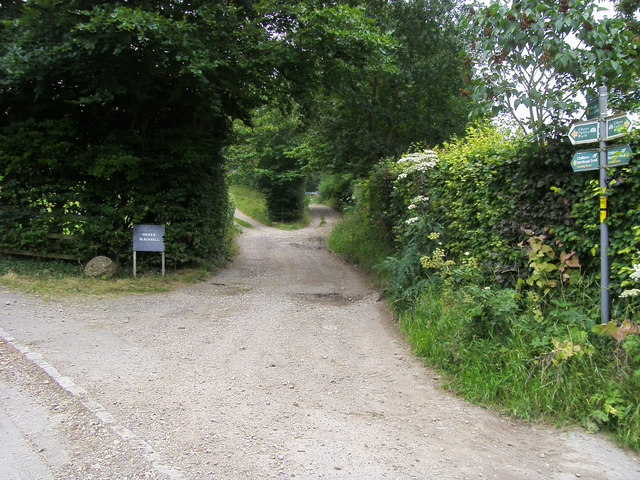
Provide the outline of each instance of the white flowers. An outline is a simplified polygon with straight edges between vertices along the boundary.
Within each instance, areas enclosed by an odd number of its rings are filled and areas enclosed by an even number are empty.
[[[620,295],[620,298],[630,297],[639,296],[640,294],[640,289],[629,289],[631,290],[627,290],[623,291]]]
[[[630,275],[630,278],[636,281],[640,281],[640,263],[633,265],[633,271]]]
[[[418,205],[423,204],[429,201],[429,196],[419,195],[412,199],[412,204]]]
[[[410,225],[418,221],[419,219],[419,217],[413,217],[408,219],[404,222],[408,225]]]
[[[633,270],[630,276],[631,280],[640,281],[640,263],[638,263],[633,265]],[[640,296],[640,289],[630,289],[622,292],[620,296],[621,298],[630,297]]]
[[[408,175],[415,172],[424,172],[435,166],[438,160],[437,154],[429,150],[408,154],[402,157],[397,161],[397,165],[402,168],[402,172],[398,175],[398,179],[402,179],[407,178]]]

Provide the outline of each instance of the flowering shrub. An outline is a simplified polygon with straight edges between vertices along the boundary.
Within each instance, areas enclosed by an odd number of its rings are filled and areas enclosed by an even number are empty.
[[[620,296],[623,298],[626,297],[634,297],[640,295],[640,289],[635,288],[631,289],[624,290]],[[640,282],[640,263],[638,263],[633,265],[633,268],[630,277],[633,280]]]
[[[398,180],[403,180],[416,173],[423,174],[436,165],[438,160],[436,152],[429,150],[412,153],[402,157],[396,162],[396,166],[401,170],[398,176]]]
[[[496,405],[530,418],[552,412],[565,412],[571,421],[615,432],[624,444],[640,449],[640,407],[637,396],[640,386],[640,339],[636,304],[640,299],[640,259],[633,253],[640,251],[640,227],[629,228],[629,224],[640,225],[640,164],[615,168],[608,193],[613,207],[610,213],[611,253],[614,321],[601,332],[594,326],[599,318],[598,290],[599,249],[597,178],[594,172],[573,173],[568,162],[575,150],[565,140],[550,141],[543,147],[505,138],[490,127],[481,127],[433,152],[420,152],[380,163],[360,186],[356,206],[385,230],[393,246],[393,255],[383,262],[387,292],[400,314],[400,322],[418,353],[452,374],[452,385],[473,400]]]

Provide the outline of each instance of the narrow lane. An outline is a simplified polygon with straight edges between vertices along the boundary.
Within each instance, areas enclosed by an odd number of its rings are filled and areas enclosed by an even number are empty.
[[[591,480],[640,480],[639,457],[625,452],[600,437],[523,425],[467,403],[441,389],[433,373],[414,358],[395,328],[391,314],[358,272],[324,248],[324,240],[335,217],[331,210],[315,206],[311,226],[291,233],[256,225],[239,236],[240,253],[236,261],[209,281],[168,294],[120,298],[82,299],[48,303],[6,291],[0,293],[0,329],[40,355],[87,393],[80,400],[89,400],[103,407],[120,429],[125,429],[150,448],[154,456],[142,458],[191,479],[301,478],[306,479],[463,479],[538,480],[587,478]],[[119,464],[112,461],[110,478],[117,478]]]

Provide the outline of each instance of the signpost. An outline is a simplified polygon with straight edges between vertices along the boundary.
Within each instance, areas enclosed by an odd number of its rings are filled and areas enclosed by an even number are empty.
[[[586,171],[599,169],[599,150],[591,150],[589,151],[583,151],[575,153],[572,158],[571,165],[574,172]]]
[[[607,167],[613,167],[628,164],[633,154],[630,145],[626,145],[622,146],[612,147],[607,148]]]
[[[165,264],[164,239],[165,227],[162,225],[134,225],[133,230],[133,276],[136,277],[137,273],[137,251],[152,252],[162,252],[162,263],[161,270],[163,277],[165,274]]]
[[[609,274],[609,260],[608,256],[609,242],[609,236],[607,220],[608,212],[607,181],[607,168],[628,164],[633,153],[628,145],[608,148],[606,142],[626,135],[630,129],[632,123],[627,114],[606,117],[608,108],[608,94],[606,85],[598,88],[598,108],[590,101],[586,114],[588,119],[592,119],[596,111],[598,119],[575,123],[571,126],[568,136],[573,145],[599,142],[599,150],[593,150],[578,152],[573,155],[571,162],[572,169],[576,172],[594,170],[599,170],[599,186],[601,191],[600,202],[601,275],[601,324],[609,323],[610,315]]]
[[[632,123],[629,117],[625,114],[623,115],[614,116],[606,119],[606,139],[607,141],[621,137],[626,135],[630,129]]]
[[[576,123],[571,126],[569,133],[569,138],[572,144],[576,145],[580,144],[591,143],[598,141],[599,135],[599,121],[587,121],[585,122]]]
[[[599,106],[599,97],[596,96],[595,98],[587,98],[588,102],[587,107],[585,111],[585,116],[587,120],[597,119],[600,113]]]

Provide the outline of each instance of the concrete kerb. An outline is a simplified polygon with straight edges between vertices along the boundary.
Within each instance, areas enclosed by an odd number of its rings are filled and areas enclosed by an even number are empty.
[[[85,389],[79,386],[70,378],[62,375],[58,370],[45,360],[41,354],[34,352],[28,347],[20,343],[13,337],[0,328],[0,338],[39,368],[66,392],[77,398],[84,407],[103,423],[107,425],[119,437],[133,448],[142,451],[143,455],[157,472],[167,476],[171,480],[185,480],[183,473],[167,465],[160,463],[160,456],[149,443],[139,437],[130,430],[121,424],[99,403],[89,398]]]

